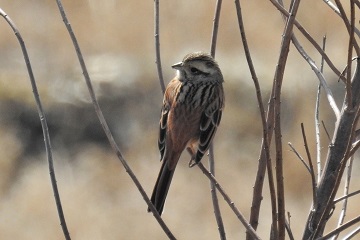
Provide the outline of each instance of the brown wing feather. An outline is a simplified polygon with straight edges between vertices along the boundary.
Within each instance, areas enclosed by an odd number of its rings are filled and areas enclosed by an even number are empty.
[[[167,104],[164,104],[164,105],[161,111],[161,115],[159,127],[159,132],[158,145],[160,153],[160,161],[162,160],[164,155],[165,149],[166,131],[169,108]]]
[[[208,149],[213,138],[215,134],[221,120],[224,104],[224,99],[219,98],[215,98],[213,102],[210,103],[203,113],[200,122],[200,132],[198,150],[195,157],[195,163],[198,163]],[[217,94],[220,94],[220,96],[223,96],[223,88],[219,86]]]

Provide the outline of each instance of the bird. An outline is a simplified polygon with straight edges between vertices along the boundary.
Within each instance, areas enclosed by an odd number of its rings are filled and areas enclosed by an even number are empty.
[[[158,146],[162,163],[151,197],[151,201],[160,215],[162,214],[165,202],[169,189],[177,164],[182,153],[186,149],[189,153],[191,158],[189,164],[189,168],[199,163],[209,148],[221,120],[225,100],[223,86],[224,79],[218,64],[210,54],[202,52],[194,52],[186,55],[181,62],[172,65],[172,68],[176,70],[176,75],[169,83],[166,88],[164,95],[159,126]],[[147,212],[151,212],[150,207]]]

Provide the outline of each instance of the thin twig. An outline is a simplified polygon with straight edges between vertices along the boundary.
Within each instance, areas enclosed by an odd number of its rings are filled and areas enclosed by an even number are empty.
[[[328,132],[326,127],[324,121],[320,121],[322,122],[322,125],[327,136],[329,141],[331,141],[331,136],[330,138],[329,132]]]
[[[310,171],[312,184],[313,198],[313,206],[317,205],[316,204],[316,191],[317,185],[316,183],[314,170],[310,153],[307,142],[306,137],[306,136],[303,123],[301,123],[301,128],[304,144],[306,151],[308,159]]]
[[[176,239],[158,213],[148,197],[145,191],[124,158],[119,148],[116,143],[110,130],[100,107],[95,95],[88,71],[84,60],[78,43],[76,37],[68,20],[66,14],[62,5],[61,0],[56,0],[60,13],[67,29],[74,46],[88,89],[95,111],[102,127],[104,131],[111,146],[115,152],[118,158],[134,183],[138,189],[140,193],[148,205],[159,224],[170,240],[171,239]]]
[[[322,171],[321,162],[321,148],[320,129],[320,122],[319,118],[320,104],[320,102],[321,84],[319,82],[318,86],[316,98],[315,111],[315,127],[316,145],[316,149],[317,155],[316,153],[317,173],[317,183],[319,183],[321,176]],[[324,57],[321,57],[321,62],[320,71],[323,75],[324,67]],[[322,49],[325,53],[326,43],[326,34],[323,38],[323,42]]]
[[[344,186],[344,195],[347,196],[348,196],[349,192],[349,187],[351,178],[352,166],[354,157],[352,156],[349,161],[347,169],[347,174]],[[340,227],[343,223],[346,216],[347,207],[348,199],[349,199],[348,197],[344,198],[344,199],[338,222],[337,227]],[[339,232],[332,237],[332,240],[336,240],[338,238]]]
[[[348,51],[347,66],[346,85],[346,98],[347,106],[351,108],[353,107],[352,104],[352,98],[351,83],[352,55],[353,48],[355,47],[354,31],[355,17],[355,9],[354,2],[351,0],[350,3],[350,21],[349,38]]]
[[[329,104],[333,111],[337,119],[339,118],[340,112],[333,95],[331,90],[326,81],[324,76],[318,68],[315,63],[308,54],[304,51],[302,47],[298,41],[297,38],[293,37],[292,40],[294,45],[300,54],[308,63],[318,78],[321,84],[325,91]]]
[[[349,198],[358,194],[360,194],[360,190],[355,191],[353,192],[338,198],[334,200],[334,204],[335,204],[347,198]]]
[[[278,221],[278,239],[281,240],[285,239],[285,204],[284,183],[283,168],[282,145],[281,120],[280,116],[281,116],[280,108],[281,102],[281,90],[283,79],[291,38],[293,34],[293,30],[294,22],[297,11],[299,7],[300,1],[294,0],[291,7],[290,14],[287,20],[284,31],[281,45],[279,58],[278,60],[274,78],[275,86],[275,102],[274,106],[275,122],[275,126],[274,130],[275,138],[276,160],[276,177],[277,185]]]
[[[294,238],[290,225],[290,216],[291,218],[290,212],[287,212],[288,218],[288,220],[286,220],[285,227],[288,234],[290,240],[294,240]]]
[[[29,76],[32,88],[33,93],[35,100],[41,124],[44,138],[45,146],[46,153],[48,162],[48,166],[52,187],[57,209],[60,222],[65,239],[70,240],[70,235],[67,227],[66,222],[63,211],[59,193],[57,185],[51,147],[51,143],[45,113],[42,106],[40,96],[37,87],[35,78],[32,69],[30,61],[25,44],[21,35],[15,24],[5,12],[0,8],[0,15],[4,17],[14,32],[19,42],[24,58]]]
[[[210,52],[211,56],[215,58],[216,49],[217,43],[217,39],[218,29],[220,18],[221,8],[222,4],[222,0],[217,0],[216,4],[214,17],[213,22],[212,35],[211,39]]]
[[[217,224],[220,237],[220,239],[224,240],[226,239],[226,235],[224,226],[222,218],[219,204],[215,185],[211,180],[210,182],[210,187],[211,193],[214,212],[215,217]],[[216,49],[217,37],[221,8],[222,4],[222,0],[218,0],[216,4],[214,17],[213,24],[212,36],[211,39],[210,54],[215,58]],[[215,164],[214,151],[214,147],[213,143],[210,144],[209,153],[209,168],[211,173],[215,176]]]
[[[324,240],[328,239],[332,236],[340,232],[341,232],[359,222],[360,222],[360,216],[358,216],[353,219],[347,222],[341,226],[335,229],[324,236],[320,237],[321,238],[316,238],[316,240]]]
[[[349,22],[344,9],[340,1],[341,0],[335,0],[335,2],[339,10],[341,18],[343,21],[350,36],[353,36],[353,33],[354,29],[352,29],[354,25],[355,24],[349,23]],[[357,55],[359,56],[360,54],[360,49],[356,41],[352,41],[352,46],[353,46],[355,50]]]
[[[315,48],[324,59],[332,71],[341,79],[345,82],[347,80],[341,74],[340,72],[335,66],[327,55],[322,49],[321,47],[315,40],[305,29],[295,18],[295,22],[294,23],[295,25],[298,29],[304,36]],[[288,18],[289,17],[289,13],[284,7],[274,0],[270,0],[277,9]]]
[[[154,0],[154,4],[155,22],[155,46],[156,60],[155,60],[157,68],[158,75],[159,81],[163,95],[165,92],[165,86],[163,77],[161,61],[160,49],[160,45],[159,28],[160,30],[159,23],[159,0]]]
[[[342,17],[340,12],[336,5],[329,0],[323,0],[323,2],[324,2],[340,17]],[[360,37],[360,33],[359,29],[356,28],[354,29],[356,34]],[[358,3],[357,1],[356,4]]]
[[[273,129],[269,126],[272,121],[267,122],[261,93],[261,89],[252,60],[246,37],[244,25],[242,18],[241,6],[239,0],[235,0],[235,3],[238,20],[239,27],[244,49],[245,54],[246,58],[253,81],[255,87],[258,105],[262,123],[263,133],[262,151],[259,163],[258,171],[254,187],[252,204],[250,218],[250,222],[253,228],[257,229],[259,215],[260,211],[260,207],[262,199],[262,189],[264,178],[264,174],[267,165],[269,170],[268,175],[271,199],[272,209],[273,213],[276,213],[276,204],[275,187],[273,182],[273,178],[271,164],[269,145],[271,134],[268,129]],[[268,114],[269,119],[272,119],[273,107],[272,108],[273,101],[271,97]],[[273,223],[276,227],[276,214],[273,214]],[[247,234],[247,239],[249,239],[251,235]]]
[[[345,236],[344,236],[343,240],[349,240],[353,238],[353,237],[359,233],[360,233],[360,227],[357,227],[357,228]]]
[[[202,171],[215,185],[217,189],[223,197],[240,221],[244,226],[246,228],[247,232],[249,232],[253,238],[252,239],[256,240],[261,239],[256,232],[245,218],[242,213],[238,210],[234,203],[221,186],[216,179],[204,166],[200,161],[197,165]]]
[[[298,152],[292,145],[291,142],[288,142],[288,144],[292,150],[299,159],[304,165],[310,174],[311,174],[311,170],[310,168],[303,158]]]

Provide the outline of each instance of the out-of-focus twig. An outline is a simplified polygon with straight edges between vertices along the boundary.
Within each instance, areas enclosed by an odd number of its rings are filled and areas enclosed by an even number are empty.
[[[97,100],[93,88],[87,69],[86,65],[81,52],[80,47],[77,41],[76,37],[68,20],[64,9],[61,0],[56,0],[59,10],[65,25],[67,29],[74,46],[85,80],[97,116],[111,146],[115,152],[118,158],[134,183],[151,210],[154,216],[170,240],[171,239],[176,239],[160,216],[151,202],[142,186],[128,164],[127,163],[115,141],[107,123]]]
[[[48,165],[52,187],[57,208],[59,218],[62,229],[65,239],[70,240],[70,235],[67,226],[63,211],[60,197],[58,189],[57,184],[54,166],[51,145],[50,137],[46,118],[45,113],[43,109],[39,93],[37,87],[35,78],[32,69],[30,61],[24,41],[18,29],[15,24],[5,12],[0,8],[0,15],[5,18],[5,19],[10,26],[14,32],[19,42],[24,58],[29,76],[31,85],[37,108],[42,128],[44,138],[46,154],[47,155]]]

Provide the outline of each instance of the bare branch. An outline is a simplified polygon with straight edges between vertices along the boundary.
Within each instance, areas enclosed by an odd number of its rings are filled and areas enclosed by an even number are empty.
[[[323,0],[323,2],[324,2],[340,17],[342,17],[340,12],[336,5],[329,0]],[[354,29],[356,34],[360,37],[360,33],[359,29],[356,28]]]
[[[32,69],[30,61],[25,44],[21,35],[15,24],[5,12],[0,8],[0,14],[7,22],[14,32],[19,42],[24,58],[29,76],[31,85],[37,108],[42,128],[44,138],[46,154],[47,155],[48,165],[52,187],[56,204],[61,227],[64,235],[65,239],[70,240],[70,235],[67,226],[63,211],[57,184],[52,154],[50,137],[46,118],[45,113],[43,109],[39,93],[37,87],[35,78]]]
[[[320,130],[319,110],[320,102],[321,85],[319,82],[317,93],[315,108],[315,130],[316,144],[316,148],[317,156],[316,154],[317,160],[316,159],[317,164],[317,184],[320,180],[322,171],[321,160],[321,149]],[[324,63],[324,59],[322,56],[321,60],[321,64],[320,71],[323,75]],[[325,53],[326,41],[326,36],[324,36],[323,39],[323,44],[322,48]]]
[[[334,205],[333,200],[338,189],[342,175],[343,174],[353,141],[353,138],[355,134],[355,127],[358,121],[359,116],[358,114],[360,107],[360,70],[359,61],[358,59],[355,73],[351,82],[352,99],[351,106],[347,106],[346,101],[344,102],[341,115],[335,126],[334,136],[331,144],[330,145],[329,151],[325,167],[323,171],[322,177],[318,186],[317,195],[318,200],[316,205],[309,215],[308,221],[303,238],[307,239],[321,236],[323,232],[330,213]]]
[[[348,228],[359,222],[360,222],[360,216],[357,217],[347,222],[341,226],[330,232],[324,236],[315,239],[318,240],[324,240],[328,239],[332,236],[343,231]]]
[[[226,239],[226,235],[222,218],[217,196],[215,184],[211,181],[210,182],[210,186],[213,205],[215,218],[217,223],[220,239],[224,240]],[[213,21],[213,29],[212,33],[210,51],[211,55],[215,58],[216,49],[217,37],[220,15],[221,10],[222,0],[218,0],[216,4],[214,20]],[[214,151],[214,147],[213,143],[210,144],[209,153],[209,165],[210,171],[215,177],[215,166]]]
[[[310,174],[311,174],[311,170],[307,163],[305,162],[303,158],[298,152],[292,145],[291,142],[288,142],[288,144],[292,150],[295,154],[300,160],[304,165]]]
[[[129,165],[128,165],[115,141],[106,121],[98,102],[96,98],[87,68],[81,52],[80,47],[77,41],[76,37],[68,20],[66,14],[62,5],[61,0],[56,0],[59,10],[66,27],[68,31],[78,57],[79,62],[84,76],[93,105],[98,118],[109,142],[115,153],[132,180],[138,189],[140,193],[148,205],[159,224],[167,235],[169,239],[176,239],[160,216],[151,202],[142,186],[131,169]]]
[[[334,204],[335,204],[345,199],[349,198],[358,194],[360,194],[360,190],[356,190],[358,191],[355,191],[351,193],[338,198],[334,200]]]
[[[360,227],[357,228],[348,234],[349,235],[344,236],[344,238],[342,239],[347,240],[354,238],[353,237],[359,233],[360,233]]]
[[[335,0],[335,2],[339,10],[342,21],[343,20],[348,32],[350,36],[353,36],[353,34],[354,30],[352,25],[355,25],[349,22],[344,9],[343,8],[341,2],[339,0]],[[353,41],[352,47],[353,46],[355,50],[357,55],[359,56],[360,54],[360,49],[356,41]],[[352,0],[351,2],[353,2]],[[353,37],[349,37],[351,38]]]
[[[294,240],[294,238],[290,225],[290,216],[291,218],[290,212],[287,212],[288,218],[288,220],[286,220],[286,230],[288,234],[290,240]]]
[[[352,57],[352,51],[355,46],[354,32],[355,16],[355,11],[354,2],[351,0],[350,3],[351,14],[350,19],[349,39],[348,51],[347,66],[346,86],[346,99],[347,105],[351,107],[352,106],[351,101],[352,103],[351,81]]]
[[[324,76],[323,75],[309,55],[305,52],[298,41],[294,36],[292,39],[294,45],[297,49],[302,57],[307,61],[318,78],[320,82],[326,93],[326,94],[329,104],[333,111],[337,119],[339,118],[340,112],[338,107],[333,96],[332,92],[327,83]]]
[[[316,183],[314,170],[311,157],[308,146],[306,138],[306,136],[303,123],[301,123],[301,127],[304,144],[308,159],[310,171],[312,183],[313,198],[313,202],[315,206],[316,204]]]
[[[304,36],[304,37],[308,39],[309,41],[315,48],[324,59],[328,65],[333,71],[337,76],[345,82],[347,80],[341,74],[340,72],[334,65],[330,59],[327,55],[322,49],[320,45],[317,44],[317,43],[311,36],[302,26],[299,22],[295,19],[294,23],[295,25]],[[289,12],[282,6],[277,2],[274,0],[270,0],[277,9],[288,18],[289,16]]]
[[[349,187],[351,178],[352,165],[353,161],[353,156],[352,156],[349,161],[348,166],[346,180],[344,186],[344,195],[346,196],[348,196],[349,191]],[[347,209],[348,197],[345,197],[344,200],[340,214],[338,222],[337,227],[339,227],[343,224],[346,214]],[[336,240],[338,238],[339,232],[332,237],[332,240]]]
[[[257,234],[255,230],[253,229],[249,223],[245,218],[242,213],[238,210],[234,203],[221,186],[213,175],[205,168],[201,162],[200,161],[197,165],[202,171],[215,185],[217,189],[223,197],[230,207],[249,233],[254,238],[252,239],[257,240],[261,239]]]
[[[261,118],[262,122],[263,132],[263,138],[262,147],[258,170],[253,193],[253,198],[250,217],[250,222],[254,229],[256,229],[258,224],[258,219],[260,211],[260,207],[262,199],[262,190],[264,177],[266,166],[268,166],[268,175],[271,198],[272,209],[273,215],[273,223],[276,227],[276,204],[275,187],[273,181],[270,153],[269,147],[271,136],[273,123],[272,119],[273,111],[273,100],[271,97],[270,101],[268,114],[268,118],[266,119],[264,107],[262,100],[261,89],[252,60],[246,37],[244,25],[242,18],[241,6],[239,0],[235,0],[236,12],[237,12],[238,22],[244,48],[245,55],[248,63],[249,68],[254,84]],[[251,235],[247,234],[247,239],[250,239]]]
[[[160,48],[159,26],[159,0],[155,0],[154,3],[155,21],[155,45],[156,59],[156,63],[159,80],[159,81],[163,95],[165,92],[165,86],[163,77],[161,61]]]
[[[274,78],[274,85],[275,89],[274,94],[275,103],[274,106],[275,126],[274,130],[275,138],[276,160],[276,176],[277,186],[278,222],[278,234],[279,234],[277,239],[281,240],[285,239],[285,201],[283,175],[283,168],[282,145],[281,120],[280,118],[281,90],[283,79],[284,72],[288,54],[289,50],[290,41],[293,34],[293,29],[295,18],[300,2],[301,1],[293,0],[292,3],[290,13],[286,23],[283,35],[279,58],[278,60]]]
[[[331,141],[331,136],[330,138],[329,132],[328,132],[326,127],[324,121],[322,121],[322,125],[324,129],[329,141]]]

